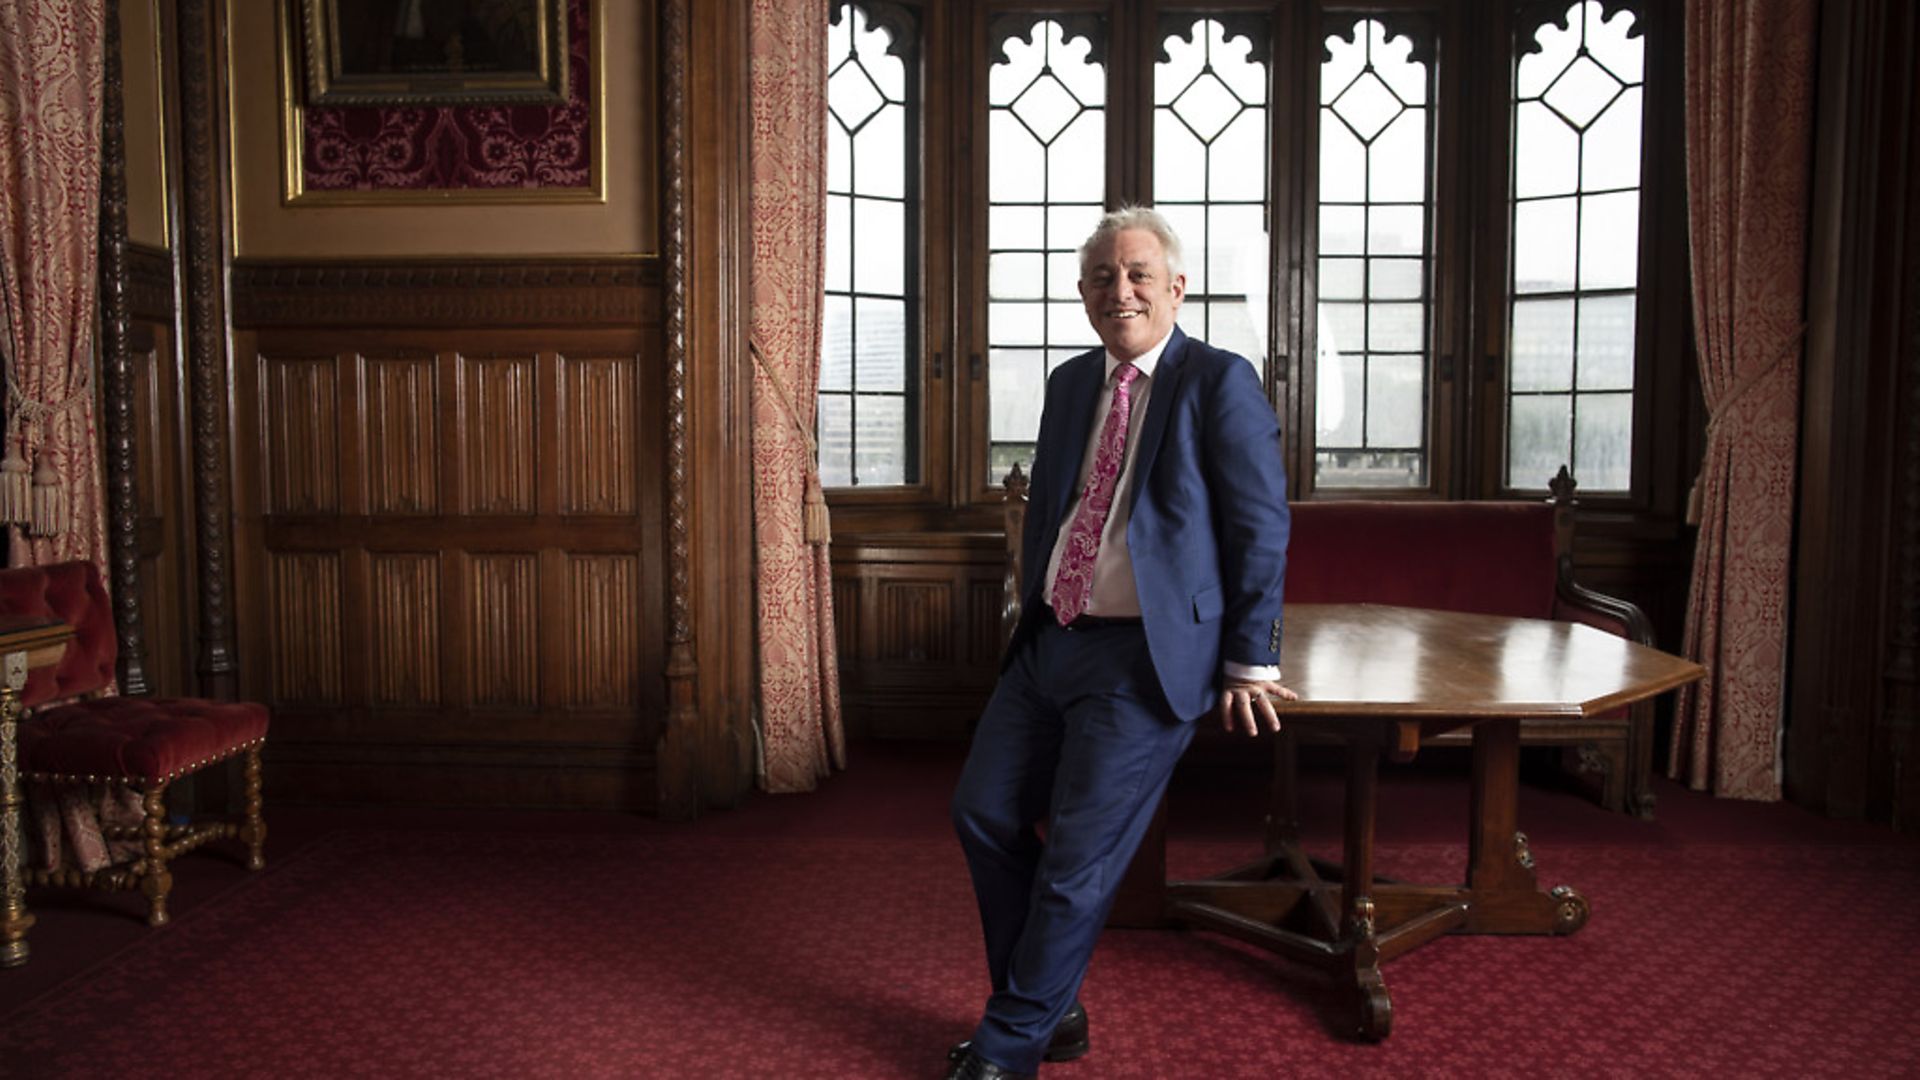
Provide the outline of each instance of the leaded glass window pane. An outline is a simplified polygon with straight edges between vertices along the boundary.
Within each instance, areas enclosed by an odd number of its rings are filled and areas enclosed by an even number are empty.
[[[1414,41],[1374,18],[1343,16],[1329,24],[1320,76],[1319,215],[1320,226],[1315,401],[1315,483],[1320,488],[1418,488],[1427,485],[1431,279],[1432,68],[1414,55]]]
[[[822,483],[830,487],[911,484],[918,480],[918,304],[914,292],[915,218],[911,192],[910,149],[919,110],[894,32],[875,25],[864,8],[853,3],[836,6],[828,28],[827,204],[822,365],[816,423]]]
[[[1168,15],[1162,25],[1161,57],[1154,66],[1154,202],[1182,239],[1187,285],[1179,322],[1185,330],[1214,345],[1241,354],[1265,372],[1270,320],[1270,245],[1266,201],[1269,184],[1269,65],[1248,33],[1237,33],[1217,18]]]
[[[984,464],[989,484],[998,484],[1013,464],[1031,465],[1046,377],[1062,361],[1099,343],[1079,302],[1077,250],[1102,213],[1106,192],[1106,70],[1093,56],[1093,42],[1083,34],[1069,34],[1059,21],[1042,18],[988,44],[997,50],[988,78],[988,452]]]
[[[1624,493],[1630,486],[1639,236],[1644,47],[1629,10],[1608,17],[1598,0],[1585,0],[1565,8],[1565,28],[1550,20],[1533,34],[1516,66],[1513,103],[1512,262],[1507,379],[1506,485],[1522,490],[1542,490],[1563,463],[1586,493]]]

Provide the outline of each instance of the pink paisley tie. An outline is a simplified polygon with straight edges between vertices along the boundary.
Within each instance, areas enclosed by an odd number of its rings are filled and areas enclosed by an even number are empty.
[[[1125,457],[1131,407],[1130,384],[1141,372],[1131,363],[1123,363],[1114,372],[1116,383],[1109,412],[1100,433],[1094,463],[1076,514],[1071,523],[1050,600],[1059,624],[1065,627],[1086,610],[1091,598],[1095,565],[1101,539]]]

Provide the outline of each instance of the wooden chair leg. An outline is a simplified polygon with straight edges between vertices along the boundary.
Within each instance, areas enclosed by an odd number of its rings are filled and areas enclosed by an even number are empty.
[[[264,869],[264,843],[267,831],[262,814],[262,788],[261,751],[257,746],[247,752],[245,767],[245,820],[242,828],[241,837],[249,848],[248,867],[252,870]]]
[[[168,924],[167,898],[173,881],[168,867],[167,822],[165,794],[167,785],[162,782],[143,793],[144,818],[143,827],[145,854],[145,864],[140,887],[149,902],[148,924],[153,928]]]

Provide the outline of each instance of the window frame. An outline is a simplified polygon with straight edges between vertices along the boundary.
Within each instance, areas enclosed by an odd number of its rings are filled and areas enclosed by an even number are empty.
[[[836,488],[829,491],[839,531],[994,530],[1000,521],[1001,477],[987,477],[987,85],[991,27],[1004,15],[1059,15],[1106,20],[1106,200],[1152,202],[1153,69],[1162,19],[1207,15],[1267,19],[1270,30],[1268,177],[1270,216],[1268,353],[1262,379],[1282,423],[1286,463],[1295,499],[1526,499],[1546,489],[1504,485],[1513,83],[1522,29],[1568,9],[1574,0],[1369,0],[1248,3],[1170,0],[1139,10],[1121,0],[883,0],[919,15],[922,128],[908,136],[920,153],[921,438],[921,482],[901,488]],[[1425,19],[1435,38],[1430,162],[1432,311],[1428,324],[1427,479],[1420,488],[1322,488],[1313,474],[1318,223],[1318,87],[1323,31],[1333,18],[1377,18],[1402,31]],[[1691,359],[1683,147],[1681,17],[1667,5],[1636,0],[1600,0],[1607,11],[1632,10],[1646,42],[1631,480],[1627,493],[1581,494],[1587,511],[1610,517],[1678,519],[1692,473],[1687,424],[1697,411],[1697,377]]]

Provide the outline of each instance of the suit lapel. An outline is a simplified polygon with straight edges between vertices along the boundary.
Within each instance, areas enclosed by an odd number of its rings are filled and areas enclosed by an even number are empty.
[[[1169,421],[1183,373],[1186,335],[1176,326],[1154,371],[1147,413],[1139,433],[1140,444],[1136,453],[1129,502],[1129,513],[1136,506],[1157,455],[1157,450]]]
[[[1066,399],[1074,404],[1058,437],[1037,458],[1049,473],[1051,499],[1047,521],[1053,523],[1061,522],[1077,490],[1078,473],[1084,458],[1105,373],[1105,350],[1095,350],[1072,361],[1059,374],[1071,380],[1066,388]]]

